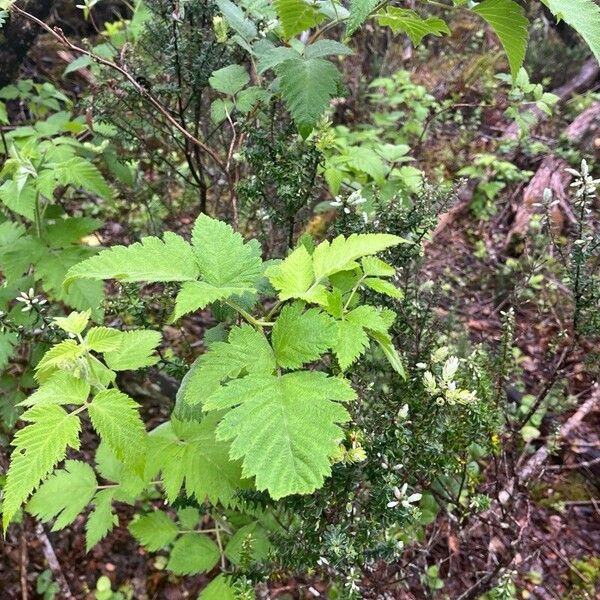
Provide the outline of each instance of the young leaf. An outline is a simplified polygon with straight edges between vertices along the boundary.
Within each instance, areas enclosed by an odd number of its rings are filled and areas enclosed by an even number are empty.
[[[82,188],[106,199],[111,199],[112,195],[112,191],[99,171],[91,162],[81,157],[74,157],[62,164],[56,170],[56,178],[62,185],[66,185],[70,184]]]
[[[112,503],[115,492],[113,489],[102,489],[97,492],[92,501],[94,507],[89,516],[86,523],[86,551],[88,552],[109,533],[118,522],[117,516],[112,513]]]
[[[390,277],[396,274],[395,268],[376,257],[368,256],[361,260],[361,265],[365,276],[378,277]]]
[[[328,107],[332,98],[336,95],[340,78],[340,73],[334,64],[321,58],[311,58],[307,59],[290,59],[276,66],[276,72],[280,80],[280,88],[281,94],[302,136],[307,137]]]
[[[43,382],[58,370],[75,366],[76,361],[83,355],[84,349],[75,340],[67,339],[57,344],[48,350],[36,366],[36,377],[38,381]]]
[[[178,529],[175,523],[163,511],[159,510],[154,512],[141,516],[131,522],[128,526],[130,532],[148,551],[158,551],[174,541],[178,534]]]
[[[87,399],[90,392],[90,386],[85,380],[77,378],[69,373],[62,371],[57,371],[52,375],[40,386],[38,390],[20,403],[21,406],[47,405],[51,404],[70,405],[82,405]]]
[[[330,457],[336,449],[342,432],[339,426],[351,417],[339,402],[354,400],[355,393],[346,380],[329,377],[321,372],[302,371],[287,374],[280,377],[269,375],[250,375],[230,382],[212,395],[204,405],[205,411],[229,409],[217,429],[217,439],[232,440],[230,455],[232,459],[243,459],[242,474],[247,477],[255,476],[257,490],[267,490],[274,500],[295,493],[304,494],[311,493],[323,484],[324,477],[330,473]]]
[[[284,307],[276,321],[272,333],[272,342],[277,362],[281,367],[288,369],[298,369],[304,364],[317,359],[330,348],[336,331],[335,322],[328,315],[316,308],[304,311],[303,303],[296,303]]]
[[[583,38],[589,46],[597,60],[600,61],[600,7],[592,0],[542,0],[544,3],[557,18],[562,20],[575,29]]]
[[[235,589],[231,584],[228,577],[223,574],[221,574],[211,581],[201,592],[197,600],[236,600],[236,594]]]
[[[191,246],[177,234],[166,232],[162,240],[156,237],[147,237],[129,246],[114,246],[70,268],[63,284],[66,290],[75,281],[81,279],[115,279],[127,282],[189,281],[197,279],[199,272],[194,253]]]
[[[350,5],[350,13],[346,27],[346,36],[349,37],[360,27],[379,3],[379,0],[351,0]]]
[[[389,26],[394,33],[406,33],[409,37],[414,46],[417,46],[425,36],[430,34],[438,37],[442,35],[451,33],[446,22],[437,17],[422,18],[415,10],[393,7],[388,7],[384,13],[380,13],[376,15],[379,24]]]
[[[79,449],[80,422],[78,416],[67,413],[62,407],[55,405],[33,406],[20,417],[31,424],[16,432],[12,445],[16,446],[11,457],[11,461],[3,490],[3,526],[5,530],[21,505],[37,487],[39,483],[54,467],[58,462],[64,459],[68,447]]]
[[[160,343],[162,337],[160,332],[149,330],[134,330],[130,331],[118,332],[120,337],[120,343],[114,350],[104,351],[104,357],[107,365],[112,369],[116,371],[129,370],[134,370],[153,365],[158,361],[158,356],[153,356],[153,352]]]
[[[268,374],[275,370],[276,364],[272,349],[264,335],[245,323],[239,327],[234,327],[230,332],[228,342],[216,342],[212,344],[208,352],[200,356],[191,368],[184,392],[184,400],[191,405],[203,403],[218,389],[221,382],[228,378],[238,377],[242,372]]]
[[[395,299],[401,299],[405,296],[402,291],[390,282],[379,278],[369,277],[363,280],[363,285],[379,293],[381,293]]]
[[[484,0],[472,8],[474,12],[483,18],[494,30],[498,36],[504,48],[508,58],[513,79],[515,79],[524,62],[528,39],[528,28],[529,22],[525,15],[523,8],[513,0]]]
[[[299,246],[283,261],[269,268],[266,273],[271,283],[279,292],[279,299],[283,301],[293,298],[301,298],[310,288],[314,281],[314,275],[312,263],[312,257],[304,246]]]
[[[219,547],[206,535],[191,533],[187,533],[180,537],[173,546],[167,568],[177,575],[191,575],[212,570],[219,560],[220,556]]]
[[[109,389],[98,392],[87,409],[94,428],[98,434],[108,445],[119,459],[138,473],[143,473],[146,444],[146,432],[138,411],[138,404],[127,395],[115,389]]]
[[[68,333],[71,333],[75,335],[81,334],[89,322],[91,311],[89,310],[83,312],[72,312],[66,317],[55,317],[54,322],[59,328]]]
[[[87,464],[81,461],[67,460],[64,469],[56,471],[46,479],[32,497],[27,506],[29,512],[44,522],[57,518],[51,531],[57,531],[72,523],[85,508],[92,499],[96,491],[97,483],[93,469]]]
[[[302,32],[315,26],[324,19],[324,15],[319,13],[315,6],[309,4],[303,0],[274,0],[274,6],[283,28],[285,38],[289,39]]]
[[[357,266],[354,261],[361,257],[375,254],[384,250],[389,247],[397,245],[403,241],[400,237],[388,234],[353,234],[349,237],[339,236],[331,242],[327,241],[323,242],[317,246],[312,256],[315,276],[317,280],[341,271],[347,270]]]
[[[120,347],[123,342],[123,332],[116,329],[105,327],[93,327],[88,331],[84,340],[87,346],[92,350],[96,352],[106,352],[116,350]]]
[[[172,503],[176,500],[183,485],[188,497],[195,496],[200,505],[207,497],[213,505],[219,502],[226,506],[230,505],[234,498],[236,491],[248,485],[242,481],[240,464],[229,459],[229,444],[215,439],[215,431],[220,415],[214,413],[207,416],[200,422],[195,421],[183,422],[174,418],[169,422],[161,424],[149,434],[146,476],[153,479],[160,472],[167,498]]]

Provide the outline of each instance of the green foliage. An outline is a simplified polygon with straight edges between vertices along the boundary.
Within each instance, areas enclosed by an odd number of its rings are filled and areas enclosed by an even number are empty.
[[[436,17],[422,18],[413,10],[394,7],[387,7],[385,13],[376,14],[379,24],[388,26],[395,33],[401,32],[407,34],[415,46],[419,44],[425,36],[430,34],[437,36],[450,33],[448,26],[442,19]]]

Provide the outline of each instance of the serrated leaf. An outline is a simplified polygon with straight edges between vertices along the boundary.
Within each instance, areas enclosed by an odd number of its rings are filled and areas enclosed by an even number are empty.
[[[283,28],[285,39],[293,38],[295,35],[313,27],[319,23],[324,19],[324,15],[320,14],[317,8],[313,5],[309,4],[303,0],[274,0],[274,6]]]
[[[185,507],[177,510],[177,518],[180,525],[183,529],[193,530],[197,527],[200,522],[201,517],[199,509],[194,507]]]
[[[271,283],[279,292],[279,299],[283,301],[293,298],[301,298],[310,288],[314,281],[314,275],[312,263],[312,258],[307,249],[303,246],[299,246],[283,261],[269,268],[266,273]]]
[[[253,39],[257,36],[257,30],[253,22],[246,17],[242,9],[229,0],[215,0],[215,2],[230,27],[238,33],[243,38],[249,41]]]
[[[334,340],[333,349],[339,365],[343,372],[361,356],[369,345],[369,338],[363,327],[347,320],[343,320],[338,323],[337,336],[336,340]]]
[[[288,369],[298,369],[304,364],[317,359],[330,348],[336,330],[334,321],[328,315],[316,308],[305,311],[302,303],[295,303],[284,307],[276,321],[272,331],[272,342],[277,362],[281,367]]]
[[[158,357],[153,354],[156,348],[161,343],[161,333],[157,331],[147,330],[134,330],[119,332],[120,344],[116,349],[104,352],[104,356],[106,363],[110,369],[117,371],[128,370],[135,370],[156,364]]]
[[[361,265],[365,276],[376,277],[389,277],[394,276],[396,272],[395,268],[376,257],[369,256],[361,259]]]
[[[104,327],[92,327],[87,333],[84,340],[87,346],[92,350],[98,352],[106,352],[118,349],[121,345],[123,341],[123,335],[121,331],[112,328]]]
[[[204,281],[216,287],[245,287],[254,288],[262,274],[262,266],[261,251],[258,243],[254,242],[245,243],[241,235],[233,230],[230,225],[202,214],[196,220],[192,234],[192,243],[200,273]]]
[[[523,8],[513,0],[484,0],[471,9],[485,20],[493,29],[498,36],[507,55],[514,80],[523,65],[527,47],[529,22],[525,15]]]
[[[351,36],[364,22],[379,3],[379,0],[351,0],[350,5],[350,14],[347,23],[346,36]]]
[[[59,328],[68,333],[76,334],[81,334],[85,328],[86,328],[90,318],[91,310],[81,312],[72,312],[66,317],[55,317],[54,322]]]
[[[56,405],[33,406],[20,417],[31,424],[16,432],[12,443],[14,448],[3,491],[3,526],[5,530],[21,505],[37,487],[41,480],[64,458],[68,447],[79,449],[80,422],[78,416],[67,413],[63,408]]]
[[[221,574],[211,581],[201,592],[197,600],[236,600],[236,595],[235,588],[230,583],[228,577],[223,574]]]
[[[251,373],[271,373],[275,370],[276,364],[272,349],[264,335],[245,323],[239,327],[234,327],[229,334],[228,342],[216,342],[212,344],[208,352],[198,358],[191,369],[184,393],[184,400],[191,405],[205,402],[219,387],[220,383],[226,379],[237,377],[244,371]]]
[[[58,370],[64,369],[67,370],[74,368],[78,359],[84,354],[84,348],[78,344],[75,340],[67,339],[55,345],[47,351],[35,367],[36,371],[36,379],[40,382],[44,382],[53,374]]]
[[[297,493],[302,494],[310,493],[322,486],[324,477],[330,474],[330,457],[336,450],[342,431],[339,426],[351,417],[339,402],[355,399],[355,393],[346,380],[329,377],[321,372],[300,371],[278,377],[273,375],[249,375],[241,379],[234,380],[223,386],[206,401],[204,407],[207,411],[230,409],[223,418],[217,429],[217,439],[231,440],[230,458],[243,459],[242,474],[247,477],[255,477],[257,490],[267,490],[274,499]]]
[[[317,246],[312,256],[315,279],[318,280],[338,272],[356,267],[355,261],[359,258],[375,254],[402,242],[402,238],[388,234],[353,234],[349,237],[339,236],[331,242],[327,241],[323,242]]]
[[[67,290],[74,281],[81,279],[114,279],[126,282],[148,282],[189,281],[197,279],[199,271],[192,247],[178,235],[167,232],[162,240],[156,237],[147,237],[129,246],[114,246],[72,267],[68,272],[63,285]]]
[[[211,75],[209,79],[210,86],[217,91],[229,95],[233,96],[243,88],[250,80],[247,70],[243,66],[233,64],[214,71]]]
[[[178,528],[171,518],[163,511],[157,510],[157,511],[141,516],[131,522],[128,526],[129,531],[138,541],[145,548],[150,551],[158,551],[174,541],[178,534]]]
[[[378,185],[383,185],[385,181],[386,167],[381,157],[373,150],[369,148],[360,146],[356,146],[348,148],[349,165],[358,171],[365,173],[371,177]]]
[[[205,417],[201,422],[193,421],[185,422],[172,418],[171,422],[163,423],[150,433],[148,441],[147,478],[153,478],[160,474],[168,500],[172,503],[176,500],[183,486],[188,497],[194,496],[201,505],[207,497],[212,504],[221,503],[226,506],[230,505],[238,488],[247,487],[248,483],[242,481],[240,463],[229,460],[229,444],[215,439],[215,429],[219,419],[219,414],[212,414]]]
[[[52,375],[40,386],[38,390],[20,403],[21,406],[47,405],[51,404],[70,405],[82,405],[88,398],[90,391],[90,386],[85,380],[80,379],[69,373],[62,371],[57,371]]]
[[[131,467],[125,464],[117,458],[114,452],[111,448],[105,441],[101,441],[96,451],[95,459],[97,472],[105,479],[119,485],[109,488],[113,491],[113,495],[116,500],[132,504],[135,503],[136,499],[146,486],[149,481],[144,472],[144,479],[134,472]]]
[[[193,533],[187,533],[180,537],[172,548],[167,568],[177,575],[190,575],[210,571],[216,565],[220,558],[219,550],[216,544],[206,535]]]
[[[27,506],[27,511],[44,522],[57,518],[51,531],[57,531],[72,523],[85,508],[92,499],[96,491],[97,483],[93,469],[87,464],[81,461],[67,460],[64,469],[56,471],[46,479],[32,497]]]
[[[437,17],[422,18],[415,10],[393,7],[388,7],[384,13],[380,13],[376,15],[379,24],[389,26],[394,33],[406,33],[409,37],[414,46],[417,46],[425,36],[430,34],[438,37],[442,35],[451,33],[446,22]]]
[[[308,136],[330,104],[337,91],[340,78],[340,73],[334,64],[321,58],[313,58],[309,59],[290,59],[278,65],[275,70],[280,80],[280,88],[281,94],[300,132],[304,137]]]
[[[69,244],[79,242],[84,236],[88,235],[96,230],[102,225],[102,221],[93,218],[83,217],[70,217],[58,219],[53,223],[49,223],[46,227],[45,234],[45,240],[53,247],[63,247]]]
[[[299,52],[292,48],[285,46],[279,47],[272,47],[265,50],[258,55],[257,69],[260,74],[262,74],[268,70],[273,68],[289,59],[301,59]]]
[[[129,466],[137,473],[143,473],[146,447],[146,431],[138,411],[139,405],[127,395],[115,389],[109,389],[98,392],[89,405],[88,412],[94,428],[98,434],[108,445],[119,459]]]
[[[334,55],[350,55],[354,52],[346,45],[337,41],[328,39],[317,40],[315,43],[306,46],[304,53],[306,58],[319,58]]]
[[[405,296],[403,292],[389,281],[373,277],[368,277],[363,280],[363,285],[379,293],[381,293],[395,299],[401,299]]]
[[[112,191],[100,172],[91,162],[81,157],[74,157],[57,167],[56,172],[56,178],[62,185],[66,185],[70,184],[82,188],[106,199],[111,199],[112,195]]]
[[[401,359],[394,345],[390,335],[386,333],[378,331],[371,331],[370,335],[379,345],[382,351],[390,364],[401,377],[406,380],[406,373]]]
[[[575,29],[583,38],[589,46],[597,60],[600,61],[600,7],[592,0],[542,0],[544,3],[557,18],[562,20]]]
[[[112,504],[114,493],[113,489],[102,489],[97,492],[92,501],[94,508],[90,513],[86,523],[86,552],[88,552],[110,532],[118,522],[117,516],[112,513]]]

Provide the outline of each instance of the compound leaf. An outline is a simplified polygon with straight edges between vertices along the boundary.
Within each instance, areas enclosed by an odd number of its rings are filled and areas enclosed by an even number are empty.
[[[167,568],[178,575],[189,575],[212,570],[219,560],[220,556],[219,550],[217,546],[207,535],[192,533],[186,533],[177,540],[172,549]]]
[[[158,551],[174,541],[178,534],[178,529],[173,520],[166,515],[163,511],[157,510],[157,511],[141,516],[131,522],[128,526],[130,532],[148,551]]]

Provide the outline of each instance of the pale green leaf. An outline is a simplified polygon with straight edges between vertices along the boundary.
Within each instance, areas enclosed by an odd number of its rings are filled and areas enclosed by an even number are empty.
[[[114,493],[113,489],[102,489],[97,492],[92,501],[94,507],[89,516],[86,523],[86,551],[89,552],[91,548],[103,539],[118,523],[118,518],[112,511],[112,504]]]
[[[231,584],[228,577],[223,574],[221,574],[210,582],[201,592],[197,600],[236,600],[236,594],[235,589]]]
[[[346,35],[351,36],[364,22],[369,16],[372,11],[376,8],[379,3],[379,0],[351,0],[350,5],[350,14],[347,23]]]
[[[243,459],[242,475],[255,478],[257,490],[267,490],[274,499],[297,493],[308,494],[322,486],[324,479],[330,472],[330,456],[334,453],[343,434],[339,426],[351,417],[339,402],[353,400],[356,395],[346,380],[329,377],[323,372],[300,371],[278,377],[271,375],[250,375],[230,382],[212,395],[204,405],[205,410],[228,410],[217,429],[217,439],[232,440],[230,455],[232,459]]]
[[[494,29],[504,48],[508,58],[512,74],[514,79],[523,65],[527,47],[529,22],[525,15],[523,8],[513,0],[484,0],[473,8],[473,11],[481,17]]]
[[[307,249],[303,246],[299,246],[283,261],[269,268],[266,273],[271,283],[279,292],[279,299],[283,301],[293,298],[301,298],[310,288],[314,281],[314,275],[312,263],[312,258]]]
[[[53,374],[32,394],[20,403],[21,406],[47,405],[49,404],[72,405],[82,405],[88,398],[90,391],[90,386],[85,380],[78,378],[71,374],[63,371],[58,371]]]
[[[306,58],[319,58],[332,55],[350,55],[354,52],[349,47],[342,43],[328,39],[321,39],[312,44],[306,46],[304,54]]]
[[[150,551],[156,551],[161,549],[173,542],[176,538],[178,533],[178,529],[174,521],[161,510],[160,510],[141,516],[131,522],[128,526],[129,531],[137,540],[140,544]]]
[[[14,448],[3,491],[3,526],[5,530],[17,511],[39,484],[42,479],[51,471],[58,462],[64,459],[68,447],[79,449],[80,420],[77,416],[68,413],[58,405],[40,405],[31,408],[20,417],[31,424],[17,431],[12,443]]]
[[[47,351],[35,367],[36,371],[36,379],[40,382],[44,382],[53,374],[58,370],[73,370],[77,366],[77,362],[84,352],[84,348],[72,339],[67,339],[55,345]]]
[[[113,350],[117,350],[123,342],[123,333],[116,329],[105,327],[92,327],[87,333],[84,340],[87,346],[92,350],[98,352],[107,352]]]
[[[72,523],[85,508],[92,499],[96,491],[97,483],[93,469],[87,464],[81,461],[67,460],[64,469],[56,471],[46,479],[32,497],[27,506],[27,510],[42,521],[47,522],[52,519],[57,518],[51,531],[57,531]]]
[[[402,299],[404,296],[403,292],[389,281],[373,277],[369,277],[363,280],[363,285],[379,293],[381,293],[395,299]]]
[[[112,191],[100,172],[91,162],[81,157],[74,157],[57,167],[56,172],[56,178],[62,185],[66,185],[70,184],[84,189],[106,199],[111,199],[112,195]]]
[[[191,575],[212,570],[219,560],[220,556],[219,550],[216,544],[206,535],[191,533],[187,533],[180,537],[173,546],[167,568],[177,575]]]
[[[369,256],[361,259],[361,265],[365,276],[378,277],[390,277],[396,274],[395,268],[376,257]]]
[[[343,320],[338,322],[337,337],[334,341],[333,350],[338,361],[340,368],[344,371],[362,355],[369,345],[369,338],[364,328],[348,320]]]
[[[107,366],[115,371],[130,370],[134,370],[153,365],[158,362],[158,358],[154,353],[155,349],[160,343],[162,337],[160,332],[149,330],[134,330],[120,332],[120,344],[116,349],[103,352]]]
[[[331,347],[332,340],[335,336],[335,322],[328,315],[316,308],[305,311],[302,302],[284,307],[276,321],[272,331],[272,342],[277,362],[281,367],[288,369],[298,369],[304,364],[316,360]]]
[[[98,434],[108,445],[119,459],[138,473],[143,472],[146,447],[146,432],[138,411],[139,405],[127,395],[115,389],[109,389],[98,392],[88,407],[88,412],[94,428]]]
[[[72,267],[68,272],[64,282],[65,289],[69,287],[73,282],[79,279],[114,279],[127,282],[149,282],[188,281],[197,279],[199,272],[194,253],[192,247],[178,235],[166,232],[162,241],[156,237],[147,237],[129,246],[114,246]]]
[[[54,322],[59,328],[68,333],[71,333],[75,335],[81,334],[86,327],[90,319],[91,311],[88,310],[83,312],[72,312],[66,317],[55,317]]]

